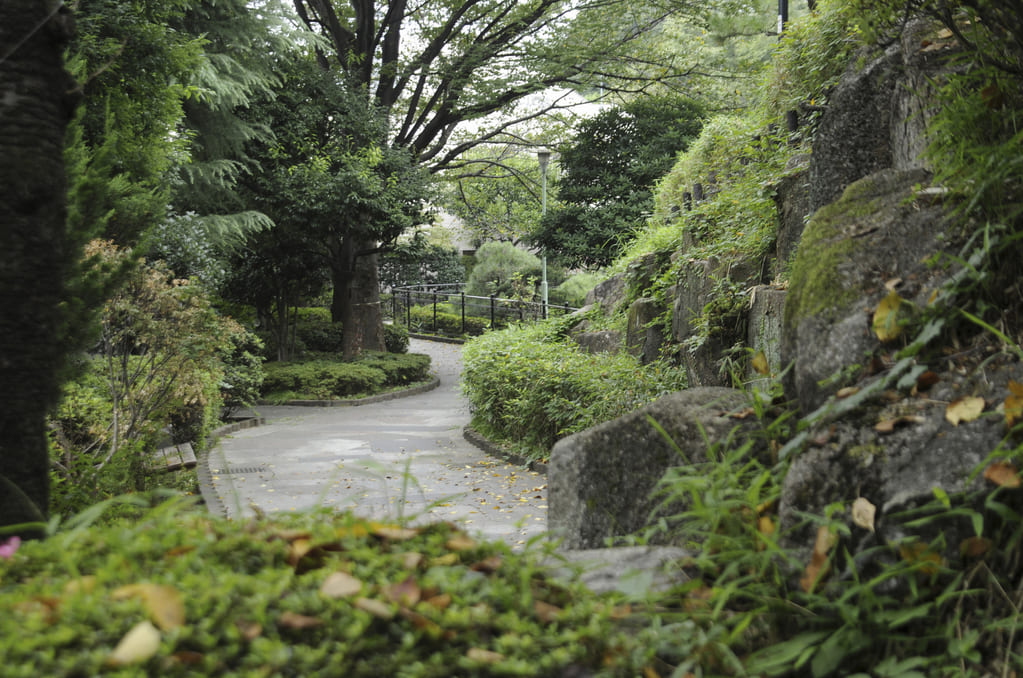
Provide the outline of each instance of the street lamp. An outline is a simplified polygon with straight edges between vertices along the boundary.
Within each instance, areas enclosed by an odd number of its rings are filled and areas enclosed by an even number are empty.
[[[542,217],[545,217],[547,209],[547,172],[548,164],[551,154],[549,149],[541,147],[537,152],[537,156],[542,175]],[[546,319],[548,315],[548,298],[547,262],[546,249],[545,247],[542,253],[542,275],[540,291],[544,318]]]

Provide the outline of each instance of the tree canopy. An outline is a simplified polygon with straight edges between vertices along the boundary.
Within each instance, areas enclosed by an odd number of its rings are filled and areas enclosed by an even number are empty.
[[[567,266],[603,266],[614,260],[634,230],[651,210],[653,203],[652,190],[655,184],[673,165],[677,155],[697,136],[702,125],[703,108],[691,100],[675,97],[642,97],[620,107],[610,108],[583,122],[572,140],[560,148],[561,175],[558,181],[558,203],[548,214],[531,238],[534,243]]]

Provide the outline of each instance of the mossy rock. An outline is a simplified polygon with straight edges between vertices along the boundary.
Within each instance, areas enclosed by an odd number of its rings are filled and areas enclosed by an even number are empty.
[[[786,394],[797,401],[804,412],[812,411],[844,384],[834,376],[863,364],[883,346],[871,328],[872,312],[889,291],[886,285],[894,285],[899,295],[920,307],[927,306],[929,296],[947,279],[951,272],[927,265],[936,253],[953,247],[947,231],[947,208],[918,198],[918,188],[929,183],[930,175],[922,170],[907,171],[883,170],[851,184],[839,200],[819,210],[807,225],[794,262],[785,306],[782,351],[783,365],[794,364],[786,383]]]

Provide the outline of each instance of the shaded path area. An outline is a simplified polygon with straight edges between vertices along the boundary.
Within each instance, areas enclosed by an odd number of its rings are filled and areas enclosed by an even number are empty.
[[[446,520],[463,523],[467,531],[518,546],[546,530],[546,477],[486,455],[463,438],[463,428],[469,421],[468,407],[460,392],[461,346],[413,339],[409,351],[429,354],[440,386],[426,393],[361,406],[324,408],[285,406],[260,406],[255,412],[266,419],[266,425],[243,430],[222,438],[208,456],[207,492],[212,492],[229,517],[326,507],[351,511],[363,517],[385,520],[412,518],[422,521]]]

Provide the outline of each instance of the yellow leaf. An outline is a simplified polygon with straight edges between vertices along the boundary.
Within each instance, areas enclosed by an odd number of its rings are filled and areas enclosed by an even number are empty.
[[[985,469],[984,474],[985,479],[1001,487],[1016,488],[1021,487],[1021,480],[1016,466],[1007,462],[994,462]]]
[[[87,575],[77,579],[68,581],[64,588],[65,595],[73,595],[81,593],[92,593],[95,589],[97,581],[95,575]]]
[[[279,621],[280,625],[292,629],[299,630],[318,627],[325,623],[320,618],[304,615],[290,611],[286,611],[281,614]]]
[[[854,502],[852,508],[852,518],[854,523],[858,526],[869,530],[873,532],[875,528],[874,523],[876,512],[876,506],[864,497],[859,497]]]
[[[148,613],[157,626],[166,631],[181,627],[185,622],[185,609],[183,599],[180,593],[173,587],[147,583],[142,583],[120,587],[111,594],[115,600],[134,598],[140,599]]]
[[[770,369],[768,361],[763,351],[757,351],[752,360],[752,366],[755,371],[760,374],[766,376],[770,374]]]
[[[465,656],[472,661],[488,664],[493,664],[502,661],[505,656],[499,653],[480,648],[473,647],[468,650]]]
[[[860,391],[859,387],[852,386],[850,387],[846,387],[839,389],[836,393],[836,397],[840,399],[848,398],[854,395]]]
[[[419,530],[412,528],[404,528],[399,526],[383,525],[375,525],[373,531],[374,535],[388,541],[405,541],[411,539],[419,534]]]
[[[358,598],[353,603],[354,607],[370,614],[380,619],[389,620],[393,618],[395,614],[394,610],[387,604],[379,600],[366,598]]]
[[[828,560],[828,554],[838,541],[837,537],[827,526],[819,526],[810,563],[806,567],[804,574],[800,581],[801,588],[808,593],[812,591],[818,582],[828,574],[829,567]]]
[[[161,641],[161,633],[150,621],[144,621],[135,625],[121,640],[105,661],[109,666],[123,666],[137,664],[144,662],[155,656],[159,649]]]
[[[900,336],[902,329],[900,322],[900,309],[904,301],[898,293],[893,290],[881,301],[874,313],[872,327],[880,342],[888,342]]]
[[[326,578],[320,588],[320,593],[325,596],[333,599],[349,597],[356,595],[362,591],[363,584],[360,580],[347,573],[338,571],[333,573]]]
[[[465,535],[457,535],[447,540],[446,545],[447,548],[452,551],[462,551],[476,548],[477,542],[471,538]]]
[[[947,406],[945,414],[945,419],[957,427],[960,422],[970,422],[976,420],[981,414],[985,406],[985,402],[983,398],[974,396],[970,396],[953,401]]]

